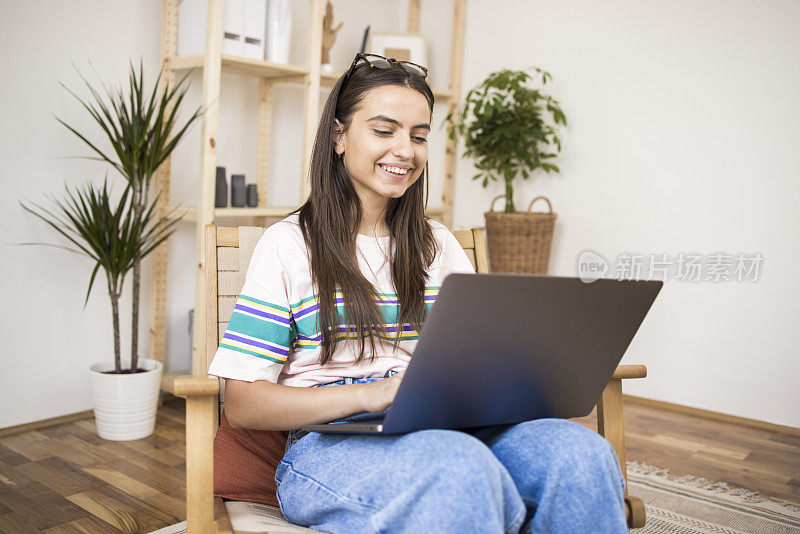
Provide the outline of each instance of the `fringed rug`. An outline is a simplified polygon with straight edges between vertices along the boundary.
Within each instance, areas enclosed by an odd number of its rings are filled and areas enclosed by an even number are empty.
[[[647,518],[645,527],[634,530],[635,534],[781,534],[800,533],[800,508],[794,505],[778,503],[743,488],[731,488],[726,484],[692,476],[670,477],[667,470],[635,462],[627,462],[628,485],[630,494],[644,500]],[[187,524],[184,522],[159,530],[151,534],[185,534]]]
[[[726,484],[692,476],[670,477],[667,470],[635,462],[627,462],[629,493],[644,500],[646,510],[646,527],[635,530],[636,534],[693,534],[706,533],[721,534],[760,533],[779,534],[800,533],[800,508],[791,504],[779,503],[742,488],[732,488]]]

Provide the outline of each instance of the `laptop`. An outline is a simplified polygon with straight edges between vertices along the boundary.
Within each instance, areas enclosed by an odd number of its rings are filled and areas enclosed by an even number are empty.
[[[595,405],[661,289],[663,281],[621,280],[602,278],[586,284],[577,277],[517,274],[475,274],[453,273],[446,277],[425,322],[416,347],[393,402],[382,421],[368,424],[347,422],[306,425],[301,430],[327,433],[396,434],[425,429],[471,429],[491,425],[514,423],[541,418],[570,418],[588,415]]]

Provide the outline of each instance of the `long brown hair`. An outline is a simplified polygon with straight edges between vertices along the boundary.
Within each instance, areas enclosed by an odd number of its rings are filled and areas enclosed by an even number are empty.
[[[344,75],[334,85],[324,107],[314,143],[309,174],[311,188],[309,197],[297,211],[304,239],[310,253],[312,277],[318,296],[317,323],[322,338],[320,364],[324,365],[331,360],[338,341],[340,319],[335,300],[337,285],[342,291],[344,325],[352,325],[345,335],[356,334],[360,349],[355,364],[364,360],[365,339],[369,338],[372,355],[370,361],[375,357],[375,335],[388,339],[389,333],[375,298],[375,287],[361,274],[356,255],[356,240],[362,216],[361,203],[344,163],[334,152],[334,119],[338,119],[347,131],[367,92],[374,88],[387,85],[405,86],[417,90],[426,97],[432,116],[434,101],[433,93],[425,79],[395,65],[389,68],[371,68],[365,62],[354,69],[345,86],[341,88]],[[426,315],[424,295],[428,269],[434,259],[437,247],[424,209],[427,204],[428,190],[428,166],[427,161],[422,175],[400,198],[390,198],[384,216],[391,238],[391,274],[399,306],[394,348],[399,343],[403,325],[410,324],[419,332]]]

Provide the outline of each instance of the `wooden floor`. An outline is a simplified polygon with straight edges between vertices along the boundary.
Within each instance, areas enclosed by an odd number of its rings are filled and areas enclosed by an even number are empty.
[[[172,399],[160,409],[156,433],[149,438],[131,442],[112,442],[98,438],[93,419],[86,419],[36,431],[30,431],[0,439],[0,531],[15,534],[30,532],[146,533],[185,519],[184,405],[181,399]],[[672,474],[690,474],[745,487],[774,498],[800,504],[800,439],[687,415],[673,414],[656,408],[626,404],[625,413],[629,459],[671,469]],[[579,420],[594,429],[594,416]]]
[[[731,423],[722,422],[696,416],[670,412],[657,408],[626,402],[624,408],[627,460],[670,469],[670,476],[692,475],[749,489],[777,501],[791,502],[800,506],[800,438]],[[596,430],[596,421],[593,415],[577,421]]]
[[[176,399],[165,404],[159,410],[155,434],[145,439],[127,442],[112,442],[97,437],[94,419],[86,419],[42,430],[26,432],[0,439],[0,532],[17,534],[30,532],[145,533],[185,520],[185,455],[184,402]]]

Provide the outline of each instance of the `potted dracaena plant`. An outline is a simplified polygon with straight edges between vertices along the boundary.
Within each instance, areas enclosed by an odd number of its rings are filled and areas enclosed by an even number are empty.
[[[86,102],[62,83],[63,87],[79,101],[102,130],[103,140],[109,143],[114,152],[106,152],[73,127],[57,117],[58,121],[85,143],[95,155],[85,158],[106,162],[123,176],[131,188],[131,201],[135,217],[140,217],[147,204],[151,181],[160,165],[168,158],[189,127],[202,113],[200,108],[195,109],[182,126],[176,127],[177,113],[188,88],[183,84],[191,73],[187,73],[173,88],[167,83],[160,95],[158,90],[163,74],[163,66],[150,92],[145,92],[144,88],[142,60],[140,60],[138,76],[131,61],[127,93],[121,88],[112,91],[103,84],[106,98],[80,74],[91,95],[91,99]],[[141,258],[134,262],[132,276],[131,347],[131,371],[137,372],[138,348]]]
[[[541,91],[529,72],[532,68],[540,79],[542,88],[552,76],[536,66],[523,70],[504,69],[490,74],[483,81],[468,92],[460,110],[454,107],[444,120],[450,127],[449,137],[455,141],[460,135],[464,140],[464,156],[474,158],[476,167],[479,171],[472,179],[480,181],[485,189],[491,181],[503,180],[505,192],[493,199],[489,211],[485,213],[489,263],[494,272],[547,273],[555,218],[550,200],[543,196],[534,197],[526,212],[516,212],[513,200],[513,184],[519,175],[526,180],[539,169],[547,173],[560,171],[552,161],[562,149],[558,125],[566,125],[566,119],[558,101]],[[529,212],[538,199],[543,199],[550,208],[548,213]],[[505,206],[502,212],[494,212],[495,201],[505,197]]]
[[[109,88],[103,83],[105,97],[80,74],[91,95],[87,102],[61,83],[63,87],[79,101],[103,132],[102,138],[112,149],[106,151],[75,128],[57,117],[58,121],[87,145],[95,155],[82,157],[107,163],[122,175],[128,184],[119,203],[113,209],[105,187],[102,191],[88,187],[69,194],[66,203],[56,204],[55,211],[44,211],[40,206],[37,215],[74,244],[83,239],[83,246],[78,249],[97,262],[90,280],[90,287],[99,268],[103,266],[109,281],[109,293],[116,319],[121,281],[128,270],[121,270],[127,257],[132,277],[131,337],[130,367],[123,369],[119,344],[119,330],[115,326],[115,359],[113,368],[102,363],[92,367],[95,395],[95,413],[101,437],[119,440],[137,439],[152,434],[160,385],[161,363],[139,356],[138,345],[141,261],[172,233],[177,217],[172,213],[156,213],[158,195],[151,201],[149,193],[152,179],[160,165],[168,158],[190,126],[203,113],[199,107],[179,126],[177,118],[180,104],[187,91],[185,84],[188,74],[172,87],[167,81],[159,92],[163,67],[152,88],[145,91],[142,61],[138,73],[131,62],[127,90]],[[131,404],[138,393],[126,393],[122,385],[138,381],[137,375],[146,375],[157,367],[159,377],[148,399],[147,422],[136,421],[142,416]],[[119,405],[111,407],[111,396]],[[119,280],[119,286],[112,284],[112,280]],[[127,420],[135,428],[128,429]]]
[[[85,309],[98,271],[102,268],[105,274],[108,295],[111,302],[114,349],[114,363],[102,362],[90,366],[96,423],[100,437],[112,440],[132,440],[148,436],[153,433],[163,366],[159,361],[141,358],[136,372],[122,368],[120,335],[119,304],[123,283],[135,263],[148,255],[173,232],[177,217],[155,217],[155,201],[137,215],[131,201],[132,188],[129,183],[116,203],[111,200],[106,179],[101,189],[90,183],[72,190],[67,186],[64,201],[51,197],[52,208],[47,208],[35,203],[20,202],[23,208],[43,221],[70,242],[71,246],[42,243],[22,243],[28,245],[43,245],[57,247],[90,258],[94,263],[84,304]]]

